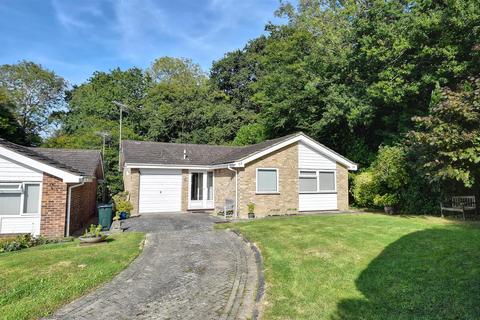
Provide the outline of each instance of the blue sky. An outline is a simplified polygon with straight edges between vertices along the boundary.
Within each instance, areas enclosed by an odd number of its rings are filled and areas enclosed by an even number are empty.
[[[156,58],[163,56],[186,57],[200,64],[204,70],[208,70],[212,61],[221,58],[224,53],[244,46],[247,41],[260,35],[268,21],[279,22],[274,17],[274,12],[279,6],[279,0],[95,0],[0,0],[0,64],[11,64],[24,59],[36,62],[64,77],[71,84],[78,84],[88,79],[95,70],[107,71],[118,66],[123,69],[134,66],[145,68]]]

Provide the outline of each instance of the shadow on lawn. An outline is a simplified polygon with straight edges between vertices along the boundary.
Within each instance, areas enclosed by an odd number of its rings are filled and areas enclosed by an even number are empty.
[[[356,281],[356,286],[367,299],[346,299],[338,303],[336,314],[331,318],[336,319],[480,319],[480,228],[465,225],[444,229],[432,229],[411,233],[390,244],[380,255],[376,257],[360,275]]]

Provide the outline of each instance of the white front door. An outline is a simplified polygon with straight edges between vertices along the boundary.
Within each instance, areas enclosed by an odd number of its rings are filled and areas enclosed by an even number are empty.
[[[174,212],[181,212],[181,207],[182,174],[180,170],[154,169],[141,169],[140,176],[139,207],[139,213]]]
[[[214,209],[214,198],[213,171],[190,171],[189,186],[189,209]]]

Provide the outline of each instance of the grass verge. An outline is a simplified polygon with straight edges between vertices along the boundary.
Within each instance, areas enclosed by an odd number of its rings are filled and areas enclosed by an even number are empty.
[[[49,244],[9,253],[0,254],[0,314],[2,319],[34,319],[48,315],[61,306],[83,295],[111,279],[128,265],[141,251],[140,245],[145,235],[141,233],[125,233],[111,236],[107,242],[92,246],[79,246],[78,240],[69,243]]]

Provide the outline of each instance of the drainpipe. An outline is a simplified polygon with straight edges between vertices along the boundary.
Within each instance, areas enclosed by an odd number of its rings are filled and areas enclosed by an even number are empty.
[[[80,184],[73,185],[68,187],[68,192],[67,211],[67,217],[66,236],[69,237],[70,235],[70,225],[71,207],[71,199],[72,189],[82,186],[86,183],[85,182],[81,182]]]
[[[234,169],[233,169],[229,166],[227,166],[227,169],[231,171],[235,172],[235,216],[238,220],[238,171]],[[225,216],[226,218],[226,214],[225,212]]]

